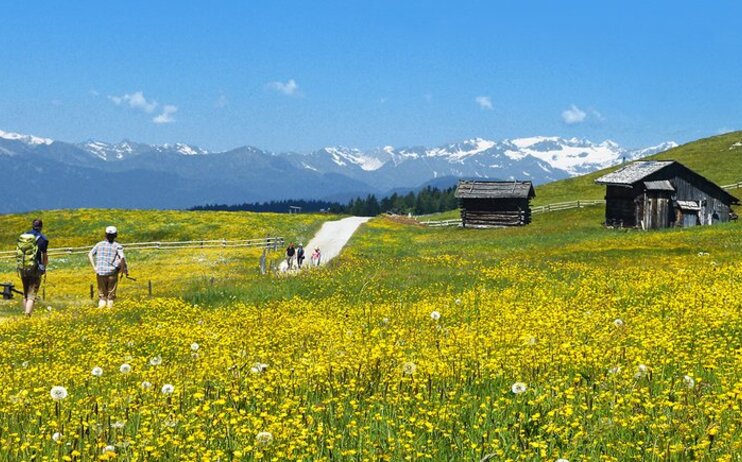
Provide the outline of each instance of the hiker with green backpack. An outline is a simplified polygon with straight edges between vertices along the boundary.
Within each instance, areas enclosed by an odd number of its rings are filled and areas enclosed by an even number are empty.
[[[41,219],[35,219],[32,223],[32,229],[20,235],[17,242],[17,249],[16,254],[17,264],[17,268],[22,281],[23,291],[23,300],[24,312],[26,316],[30,316],[33,310],[35,300],[40,288],[43,275],[45,274],[48,263],[48,257],[47,253],[49,241],[45,235],[41,233],[43,223]]]

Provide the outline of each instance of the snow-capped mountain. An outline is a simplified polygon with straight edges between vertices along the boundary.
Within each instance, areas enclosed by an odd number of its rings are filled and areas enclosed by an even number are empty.
[[[517,178],[531,178],[536,184],[587,173],[660,152],[678,145],[672,141],[657,146],[636,150],[628,150],[609,140],[597,143],[584,139],[537,136],[529,138],[507,139],[500,142],[478,138],[432,148],[420,147],[396,148],[389,146],[364,152],[359,150],[341,147],[328,147],[306,156],[293,157],[300,167],[314,171],[342,173],[358,179],[370,179],[371,184],[392,188],[408,182],[422,181],[445,176],[510,179]]]
[[[650,155],[677,146],[672,142],[637,150],[626,149],[609,140],[597,143],[584,139],[537,136],[496,141],[477,138],[430,148],[422,146],[398,148],[387,146],[366,150],[344,147],[326,147],[308,154],[276,153],[253,147],[243,147],[224,152],[212,152],[183,143],[153,145],[126,140],[116,143],[91,140],[81,143],[70,143],[34,136],[0,131],[0,170],[12,172],[34,172],[34,200],[29,199],[29,183],[15,182],[13,175],[0,184],[0,197],[11,198],[0,206],[0,212],[56,207],[124,207],[179,208],[208,203],[228,203],[289,199],[320,199],[345,201],[360,195],[372,194],[383,195],[392,190],[415,188],[433,181],[440,186],[454,183],[459,178],[529,179],[538,184],[582,174]]]
[[[115,144],[92,140],[75,145],[85,151],[90,153],[103,160],[119,160],[149,152],[171,152],[186,155],[200,155],[209,154],[206,150],[193,146],[181,143],[158,145],[151,145],[133,142],[126,140]]]
[[[47,138],[43,138],[31,135],[26,135],[15,133],[9,132],[5,132],[0,129],[0,138],[8,140],[20,141],[21,142],[30,145],[49,145],[53,143],[53,140]]]

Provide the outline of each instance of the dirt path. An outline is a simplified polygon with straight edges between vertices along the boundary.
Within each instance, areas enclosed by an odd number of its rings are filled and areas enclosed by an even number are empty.
[[[311,255],[314,249],[318,247],[321,253],[321,259],[320,264],[324,265],[339,254],[345,245],[360,225],[370,220],[370,217],[351,217],[343,219],[324,223],[319,231],[315,236],[305,247],[305,257],[304,265],[309,266],[312,264],[311,259]],[[280,265],[280,271],[287,271],[287,264],[285,260]]]

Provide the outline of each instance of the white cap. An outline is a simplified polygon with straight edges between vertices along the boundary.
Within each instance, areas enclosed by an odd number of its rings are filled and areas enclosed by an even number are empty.
[[[117,228],[114,226],[109,226],[107,227],[106,228],[105,233],[108,235],[117,234]]]

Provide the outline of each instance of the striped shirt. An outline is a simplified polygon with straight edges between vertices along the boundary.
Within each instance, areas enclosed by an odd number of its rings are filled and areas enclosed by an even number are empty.
[[[97,243],[88,254],[96,258],[96,273],[102,276],[106,276],[114,274],[120,269],[121,262],[124,258],[123,246],[117,242],[110,243],[107,240]]]

